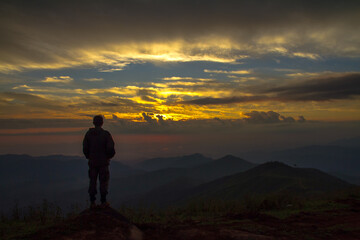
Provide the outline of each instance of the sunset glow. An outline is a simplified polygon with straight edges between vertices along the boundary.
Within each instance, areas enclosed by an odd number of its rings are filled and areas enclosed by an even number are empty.
[[[185,132],[207,126],[207,132],[217,132],[219,127],[246,129],[253,123],[285,123],[301,129],[301,123],[321,122],[345,124],[360,121],[360,29],[359,4],[355,0],[347,3],[327,2],[315,4],[289,1],[278,1],[266,4],[262,1],[205,1],[201,4],[195,4],[190,1],[133,1],[75,2],[52,1],[45,4],[34,4],[24,1],[3,1],[1,5],[0,30],[3,37],[0,47],[0,118],[3,123],[0,135],[29,134],[67,134],[68,130],[86,129],[85,122],[91,123],[91,116],[98,114],[104,115],[112,129],[121,129],[118,133],[137,134],[151,132],[165,134]],[[43,125],[27,126],[22,123],[28,120],[46,120]],[[54,120],[65,120],[62,126],[53,125]]]

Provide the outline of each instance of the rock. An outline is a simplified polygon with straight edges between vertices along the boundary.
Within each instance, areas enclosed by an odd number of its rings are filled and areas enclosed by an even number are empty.
[[[45,239],[68,240],[143,240],[143,232],[118,212],[110,207],[104,209],[100,208],[90,209],[85,210],[75,217],[55,226],[40,231],[32,235],[30,239]]]

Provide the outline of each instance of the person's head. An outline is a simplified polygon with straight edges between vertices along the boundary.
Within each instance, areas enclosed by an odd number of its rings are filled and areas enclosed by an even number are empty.
[[[95,127],[101,127],[103,124],[103,117],[101,115],[98,115],[94,116],[93,121],[93,125],[94,123]]]

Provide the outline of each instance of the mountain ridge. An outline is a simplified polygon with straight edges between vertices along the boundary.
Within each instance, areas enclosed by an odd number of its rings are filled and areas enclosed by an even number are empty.
[[[252,168],[247,171],[224,177],[201,185],[191,190],[188,196],[183,198],[188,200],[201,198],[208,199],[238,199],[248,194],[261,195],[271,193],[282,193],[289,192],[298,194],[310,194],[320,192],[326,192],[353,186],[346,182],[321,171],[316,169],[302,168],[294,168],[280,162],[268,162]]]

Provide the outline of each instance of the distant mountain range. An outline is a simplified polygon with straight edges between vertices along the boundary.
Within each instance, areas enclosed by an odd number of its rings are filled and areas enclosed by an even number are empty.
[[[308,169],[316,165],[320,169],[336,170],[345,172],[351,168],[357,168],[358,162],[355,157],[357,150],[343,147],[335,147],[313,146],[309,147],[277,152],[265,158],[269,160],[276,158],[276,162],[270,162],[258,165],[234,156],[230,155],[214,160],[199,154],[167,158],[156,158],[147,160],[133,167],[128,166],[116,161],[111,162],[111,175],[109,199],[116,208],[122,204],[135,205],[139,204],[164,206],[201,198],[210,199],[238,199],[250,194],[262,194],[285,193],[306,195],[316,193],[321,193],[349,187],[352,185],[317,169]],[[79,202],[84,203],[88,198],[87,191],[88,181],[86,160],[82,157],[57,155],[41,157],[34,157],[26,155],[0,155],[0,190],[5,194],[0,199],[0,210],[8,209],[18,200],[21,206],[41,201],[44,197],[63,206]],[[352,169],[351,173],[357,173],[357,169]],[[280,163],[280,160],[290,165]]]

